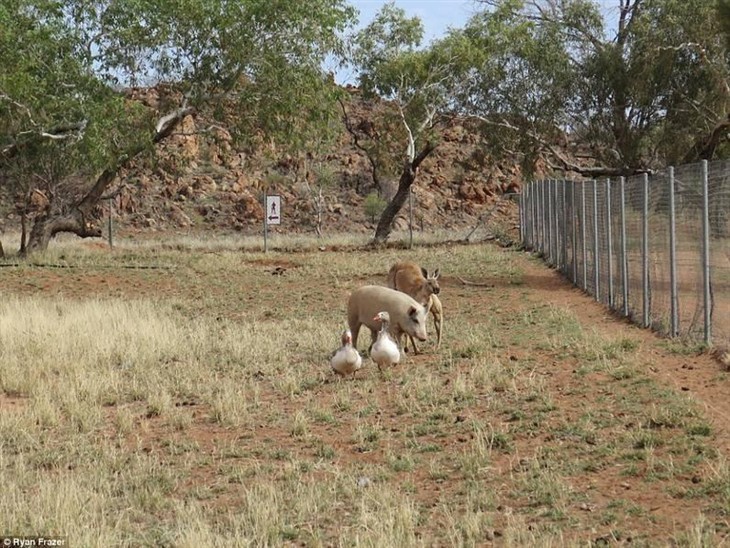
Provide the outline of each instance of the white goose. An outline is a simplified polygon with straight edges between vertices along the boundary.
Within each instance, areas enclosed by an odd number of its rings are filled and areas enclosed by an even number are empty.
[[[391,336],[389,330],[390,317],[388,312],[382,311],[377,314],[372,321],[381,321],[381,327],[376,340],[373,344],[370,351],[370,355],[372,359],[377,365],[379,370],[382,371],[383,366],[390,366],[400,363],[401,355],[399,346]]]
[[[348,329],[343,332],[341,340],[342,345],[335,353],[331,359],[330,363],[333,370],[336,374],[343,376],[351,374],[354,379],[356,373],[362,366],[362,358],[356,349],[352,345],[352,332]]]

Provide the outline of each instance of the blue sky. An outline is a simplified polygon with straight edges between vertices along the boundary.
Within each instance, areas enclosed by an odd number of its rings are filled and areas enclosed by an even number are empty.
[[[485,8],[485,5],[474,0],[395,0],[396,5],[404,10],[408,16],[418,16],[422,21],[424,25],[426,43],[441,36],[448,27],[462,27],[475,12]],[[368,24],[379,10],[391,0],[350,0],[351,4],[360,12],[359,20],[361,26]],[[617,18],[619,7],[619,0],[593,0],[600,8],[609,23],[609,28],[616,25],[611,21]]]
[[[427,44],[436,38],[440,38],[449,27],[461,28],[477,10],[479,6],[474,0],[396,0],[394,4],[404,10],[408,16],[418,16],[422,21],[424,28],[424,43]],[[389,0],[350,0],[351,4],[359,11],[359,27],[366,26]],[[348,83],[355,84],[355,74],[345,69],[336,71],[336,80],[342,84]]]
[[[463,27],[470,17],[480,9],[484,9],[485,5],[473,0],[395,0],[396,5],[404,10],[408,16],[419,16],[424,26],[424,43],[427,44],[436,38],[441,37],[448,28],[452,27],[456,28]],[[366,26],[389,0],[350,0],[351,4],[359,11],[359,27]],[[615,21],[618,11],[619,0],[593,0],[599,5],[607,21],[609,33],[615,27]],[[351,70],[331,68],[335,73],[336,81],[341,84],[356,84],[356,76]]]
[[[462,27],[479,6],[474,0],[396,0],[394,4],[404,10],[408,16],[417,16],[423,21],[426,43],[441,36],[448,27]],[[360,25],[364,26],[370,22],[376,14],[389,0],[351,0],[351,4],[360,12]]]

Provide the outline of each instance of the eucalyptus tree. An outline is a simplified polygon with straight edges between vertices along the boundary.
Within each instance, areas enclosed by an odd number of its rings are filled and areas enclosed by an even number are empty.
[[[720,27],[725,36],[726,46],[730,51],[730,0],[716,0],[716,6]]]
[[[45,248],[55,234],[66,231],[83,237],[100,235],[94,213],[99,202],[115,186],[119,172],[133,160],[173,133],[185,116],[194,115],[202,107],[222,114],[225,110],[214,108],[226,102],[236,105],[235,128],[238,137],[294,144],[306,141],[307,132],[326,118],[334,87],[321,68],[328,55],[341,53],[339,35],[352,23],[353,9],[343,0],[310,0],[303,2],[260,0],[171,0],[163,2],[140,0],[5,0],[0,7],[0,156],[0,169],[4,185],[16,185],[22,192],[35,187],[47,197],[47,206],[36,216],[28,245],[29,251]],[[124,87],[162,83],[175,92],[166,95],[155,110],[126,99]]]
[[[395,219],[405,203],[422,163],[437,147],[440,124],[446,106],[452,98],[452,65],[456,60],[444,54],[436,43],[422,48],[423,26],[419,17],[407,17],[403,10],[390,3],[384,6],[372,21],[353,37],[353,63],[359,71],[359,84],[365,99],[382,100],[378,108],[372,110],[373,116],[366,124],[366,130],[356,128],[349,118],[344,104],[345,122],[356,143],[366,154],[371,164],[375,183],[380,186],[384,177],[393,176],[398,180],[398,187],[380,217],[374,236],[374,243],[384,243],[389,236]]]
[[[9,0],[0,5],[0,129],[0,182],[5,188],[4,198],[12,199],[15,193],[23,196],[22,213],[26,211],[31,189],[38,189],[43,196],[52,196],[56,191],[71,190],[58,188],[60,180],[73,171],[99,168],[103,162],[104,150],[94,143],[94,136],[107,132],[102,122],[109,119],[112,113],[123,114],[117,122],[120,126],[137,122],[134,108],[125,109],[121,99],[87,71],[77,54],[79,40],[67,31],[65,17],[59,2],[27,2],[19,0]],[[124,146],[115,131],[108,144]],[[23,236],[21,247],[26,243]]]
[[[662,165],[718,156],[727,140],[730,106],[727,42],[719,26],[716,5],[705,0],[617,0],[614,7],[590,0],[481,0],[484,7],[464,28],[453,32],[449,39],[456,43],[469,43],[471,73],[459,95],[462,112],[479,117],[485,124],[485,134],[495,151],[522,153],[527,167],[534,167],[537,157],[547,157],[555,169],[577,172],[588,176],[630,174],[654,169]]]

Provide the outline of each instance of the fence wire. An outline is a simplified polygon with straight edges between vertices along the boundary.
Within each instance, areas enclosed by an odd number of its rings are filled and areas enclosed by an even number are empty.
[[[680,337],[705,344],[730,345],[730,161],[725,160],[672,167],[652,175],[594,180],[552,180],[534,181],[525,186],[521,203],[523,246],[541,254],[546,261],[599,301],[643,326],[650,327],[667,336]]]

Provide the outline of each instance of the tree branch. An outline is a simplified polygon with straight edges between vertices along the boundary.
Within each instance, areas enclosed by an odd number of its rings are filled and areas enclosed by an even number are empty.
[[[429,140],[424,147],[414,159],[411,163],[411,168],[414,170],[418,169],[418,168],[423,161],[436,149],[437,145]]]
[[[406,152],[407,161],[410,163],[414,161],[415,155],[415,142],[413,134],[407,121],[401,103],[397,102],[399,114],[401,118],[403,124],[407,133],[408,142]]]
[[[551,168],[558,170],[574,172],[587,177],[600,177],[629,176],[644,173],[652,173],[652,170],[645,168],[632,168],[627,166],[621,167],[593,166],[580,166],[571,161],[554,145],[550,143],[533,131],[519,127],[505,120],[494,121],[482,116],[475,116],[475,118],[487,124],[502,127],[526,135],[551,155],[558,161],[559,165],[551,164]]]
[[[356,148],[364,153],[371,166],[373,183],[374,182],[377,188],[381,188],[380,179],[378,172],[378,168],[376,163],[369,151],[360,141],[359,137],[356,130],[352,125],[351,121],[347,113],[345,105],[341,98],[337,98],[338,102],[339,103],[343,113],[343,121],[346,129],[353,139],[353,143]]]
[[[100,199],[101,201],[105,200],[109,200],[115,198],[128,188],[126,184],[122,184],[115,190],[107,194],[103,195]]]
[[[62,140],[70,138],[81,139],[89,121],[85,119],[78,122],[56,126],[47,130],[29,130],[18,133],[15,137],[15,142],[5,146],[0,150],[0,154],[7,160],[13,157],[25,146],[31,141],[27,136],[35,135],[35,136],[52,140]],[[31,118],[31,122],[34,126],[35,124]]]
[[[717,148],[723,141],[730,140],[730,112],[725,119],[719,121],[712,130],[708,134],[698,137],[693,145],[682,159],[682,163],[690,163],[704,159],[708,160],[712,158]]]
[[[91,211],[96,205],[102,197],[107,188],[115,179],[119,170],[127,165],[138,155],[145,150],[146,146],[143,144],[137,144],[116,160],[115,164],[104,170],[97,180],[92,188],[81,200],[77,205],[77,209],[84,215],[89,215]],[[156,125],[156,132],[151,141],[156,144],[168,137],[182,120],[186,116],[195,112],[193,107],[182,106],[169,114],[159,119]]]

